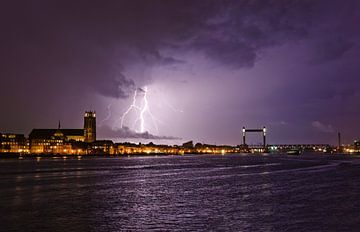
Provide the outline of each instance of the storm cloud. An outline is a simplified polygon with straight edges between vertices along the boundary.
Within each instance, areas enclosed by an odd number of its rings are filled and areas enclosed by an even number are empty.
[[[185,62],[175,56],[184,51],[198,51],[223,64],[236,67],[252,67],[263,50],[269,47],[281,44],[289,40],[299,40],[309,35],[309,29],[312,25],[315,15],[313,11],[318,2],[310,1],[196,1],[187,2],[177,0],[169,1],[138,1],[67,1],[3,2],[1,9],[1,21],[2,35],[0,47],[2,54],[0,72],[4,78],[13,78],[23,81],[40,82],[45,79],[54,82],[68,82],[73,85],[88,86],[104,96],[123,98],[128,96],[128,90],[134,88],[136,81],[126,76],[124,71],[132,64],[149,67],[159,65],[171,65]],[[320,57],[323,61],[327,57],[334,59],[350,48],[347,43],[343,42],[328,50],[320,49]]]
[[[109,138],[118,139],[135,139],[156,140],[179,140],[182,139],[177,137],[171,136],[164,136],[154,135],[146,131],[147,132],[136,132],[127,127],[117,128],[111,128],[105,125],[104,125],[99,128],[99,132],[104,136]]]
[[[334,127],[353,128],[343,122],[344,117],[337,115],[326,121],[324,116],[331,114],[335,107],[353,115],[359,114],[350,104],[358,105],[359,92],[356,87],[359,83],[357,61],[360,55],[358,42],[360,37],[358,26],[360,22],[358,1],[320,0],[198,0],[188,1],[180,0],[60,1],[41,1],[3,1],[0,8],[0,62],[1,94],[0,103],[9,114],[1,116],[0,129],[6,130],[23,128],[30,130],[34,125],[46,121],[48,125],[59,118],[66,118],[77,126],[80,120],[69,119],[66,112],[80,113],[86,109],[100,108],[100,115],[105,112],[110,100],[125,104],[114,104],[114,109],[121,107],[126,109],[126,102],[135,89],[155,82],[160,83],[172,78],[175,83],[186,82],[187,88],[175,93],[177,99],[183,100],[190,95],[194,98],[188,101],[189,111],[193,114],[198,113],[198,118],[190,116],[183,127],[188,127],[181,136],[188,131],[205,139],[210,139],[208,125],[217,125],[219,120],[213,109],[221,108],[225,115],[236,115],[219,130],[226,134],[226,129],[237,123],[239,116],[246,123],[257,121],[271,125],[277,121],[295,122],[307,129],[315,117],[320,122],[327,121]],[[215,90],[208,93],[217,94],[210,103],[207,99],[194,103],[200,98],[205,96],[204,88],[212,89],[209,83],[213,83]],[[206,117],[207,123],[198,128],[203,134],[197,135],[192,128],[198,126],[189,121]],[[130,131],[117,131],[116,136],[149,137],[153,135],[139,135]],[[204,116],[198,109],[209,108],[208,115]],[[124,110],[117,110],[112,117],[120,117]],[[238,133],[234,130],[230,136],[234,142]],[[215,76],[222,80],[214,84],[211,79]],[[246,99],[250,106],[244,106],[241,99]],[[238,87],[230,98],[232,86]],[[225,83],[233,81],[232,85],[225,88]],[[257,95],[247,89],[257,89]],[[64,112],[60,116],[55,112]],[[174,128],[179,125],[172,122]]]

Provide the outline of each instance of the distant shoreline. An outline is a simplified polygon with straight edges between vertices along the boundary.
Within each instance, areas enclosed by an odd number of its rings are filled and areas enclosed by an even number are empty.
[[[146,153],[126,154],[118,154],[114,155],[106,154],[88,154],[84,155],[66,154],[30,154],[10,153],[0,153],[0,159],[3,158],[65,158],[63,157],[72,158],[78,158],[80,157],[84,158],[89,157],[89,158],[93,157],[97,158],[104,157],[123,157],[148,156],[180,156],[183,154],[157,153],[152,153],[150,154]],[[188,155],[190,154],[185,154]]]
[[[76,159],[87,158],[110,158],[133,157],[146,157],[169,156],[187,156],[192,155],[190,156],[203,155],[223,155],[240,154],[257,155],[261,154],[278,155],[290,155],[285,153],[228,153],[224,154],[218,153],[188,153],[182,154],[160,153],[147,153],[125,154],[117,154],[113,155],[107,154],[88,154],[84,155],[66,154],[31,154],[9,153],[0,153],[0,159],[13,159],[36,158],[72,158]],[[320,153],[322,154],[314,153],[303,153],[303,155],[295,155],[298,156],[303,156],[304,154],[325,155],[330,155],[334,156],[338,155],[345,156],[359,156],[360,153],[346,154],[348,153]]]

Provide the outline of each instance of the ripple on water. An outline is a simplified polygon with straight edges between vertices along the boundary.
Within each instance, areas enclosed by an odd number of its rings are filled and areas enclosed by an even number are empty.
[[[303,156],[299,157],[239,155],[211,156],[186,156],[109,159],[53,159],[0,161],[0,205],[1,222],[1,228],[6,231],[61,231],[70,229],[78,231],[146,231],[150,230],[179,231],[206,231],[210,230],[231,231],[296,231],[300,228],[304,231],[325,231],[344,228],[348,230],[356,230],[360,224],[360,217],[358,213],[360,198],[360,161],[356,158],[346,158],[327,156]]]

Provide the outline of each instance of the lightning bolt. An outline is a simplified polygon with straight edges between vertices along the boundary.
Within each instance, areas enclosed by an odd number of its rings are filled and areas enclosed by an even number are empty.
[[[105,121],[109,120],[112,114],[111,109],[112,103],[110,103],[107,108],[108,113],[107,117],[102,120],[99,125],[99,126],[103,126],[102,125]]]
[[[143,105],[143,106],[140,112],[140,132],[143,133],[145,131],[144,126],[145,118],[144,120],[144,115],[145,113],[148,109],[147,91],[147,87],[145,86],[143,90],[144,90]]]
[[[120,118],[120,126],[122,129],[124,125],[124,121],[127,115],[133,110],[139,112],[138,118],[134,121],[133,126],[135,128],[139,121],[139,125],[141,134],[142,132],[143,134],[146,130],[146,115],[150,116],[153,125],[157,132],[158,133],[159,133],[158,126],[156,122],[159,121],[152,113],[149,106],[148,95],[148,89],[146,85],[144,88],[139,88],[134,91],[133,99],[132,103],[129,107]],[[140,93],[138,93],[138,90],[141,91],[142,97],[141,105],[139,106],[135,103],[137,103],[137,98]]]
[[[158,126],[156,122],[157,121],[159,121],[152,113],[149,107],[148,99],[147,95],[148,91],[148,87],[147,89],[146,85],[143,89],[144,93],[143,99],[143,103],[142,110],[141,108],[139,119],[140,117],[140,130],[142,133],[145,132],[145,117],[144,117],[146,113],[151,117],[152,121],[153,124],[158,134]]]
[[[137,89],[135,89],[133,97],[133,99],[132,103],[129,107],[124,113],[121,117],[120,122],[120,128],[123,128],[124,120],[128,113],[130,113],[130,111],[134,109],[136,110],[140,110],[141,109],[137,106],[136,105]]]

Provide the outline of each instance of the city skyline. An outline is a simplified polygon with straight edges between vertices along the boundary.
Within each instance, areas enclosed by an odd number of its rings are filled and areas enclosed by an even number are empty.
[[[66,128],[78,128],[82,123],[81,116],[85,110],[97,110],[97,137],[117,141],[141,141],[146,134],[153,143],[178,144],[190,140],[213,144],[241,145],[242,128],[261,128],[265,126],[269,131],[268,142],[273,144],[286,143],[312,143],[337,144],[337,133],[341,131],[343,143],[350,143],[359,138],[360,92],[358,88],[360,84],[358,61],[360,57],[358,25],[360,21],[358,1],[195,1],[185,3],[181,1],[112,1],[100,2],[40,1],[18,4],[11,2],[2,3],[0,21],[3,36],[0,40],[0,85],[2,112],[0,118],[0,132],[22,133],[28,135],[33,128],[55,128],[59,119]],[[249,143],[261,143],[262,139],[258,136],[249,137]]]
[[[142,143],[132,143],[128,141],[119,143],[111,140],[97,137],[96,111],[85,111],[83,119],[84,124],[82,128],[62,128],[59,120],[57,128],[34,128],[29,135],[10,133],[4,133],[0,132],[0,153],[6,157],[19,157],[20,160],[26,157],[35,157],[40,160],[43,157],[57,157],[62,156],[63,160],[69,157],[76,157],[80,160],[82,155],[99,156],[119,156],[142,155],[173,155],[196,154],[222,154],[220,155],[239,153],[260,153],[281,154],[285,153],[294,155],[298,155],[302,153],[313,154],[317,153],[338,154],[357,154],[360,150],[360,142],[355,140],[353,144],[341,144],[340,132],[338,135],[338,145],[334,146],[329,144],[267,144],[267,139],[268,131],[266,127],[258,128],[242,128],[242,143],[235,146],[224,144],[211,144],[203,143],[191,140],[181,144],[170,145],[168,144],[157,144],[152,142]],[[247,140],[249,133],[256,133],[261,134],[263,144],[249,144]],[[154,139],[154,136],[145,131],[140,133],[142,139],[147,136],[148,140]],[[142,121],[140,126],[144,126]]]
[[[0,152],[4,153],[8,152],[12,153],[27,154],[73,154],[77,151],[86,154],[86,147],[93,149],[98,146],[103,147],[102,152],[109,153],[109,148],[115,147],[114,153],[109,154],[120,154],[116,150],[118,146],[124,147],[131,146],[127,149],[131,149],[133,145],[138,147],[140,151],[146,153],[142,149],[143,145],[153,147],[164,147],[167,149],[173,148],[182,149],[188,149],[196,153],[201,153],[205,151],[197,150],[199,146],[205,148],[206,152],[215,153],[253,152],[257,153],[260,148],[260,152],[282,152],[296,148],[296,149],[308,152],[334,152],[339,153],[340,151],[351,153],[358,152],[359,140],[355,139],[352,143],[344,143],[340,132],[337,133],[337,144],[322,143],[295,143],[291,144],[287,143],[269,143],[267,139],[269,131],[265,126],[261,128],[248,128],[244,126],[241,131],[243,140],[235,145],[214,143],[213,144],[191,139],[182,143],[162,143],[162,141],[172,140],[179,141],[183,139],[174,137],[161,138],[146,131],[138,132],[129,131],[128,133],[133,133],[133,137],[129,138],[136,138],[135,142],[131,140],[118,141],[114,141],[110,138],[97,137],[97,132],[96,111],[88,110],[84,112],[83,123],[83,128],[76,128],[62,127],[60,119],[58,122],[58,127],[47,128],[43,127],[33,128],[27,137],[26,134],[18,132],[0,131]],[[249,135],[257,133],[257,137],[261,138],[262,142],[257,141],[256,143],[248,141]],[[209,151],[210,147],[217,151]],[[125,151],[121,150],[120,153]],[[72,151],[72,153],[67,152]]]

